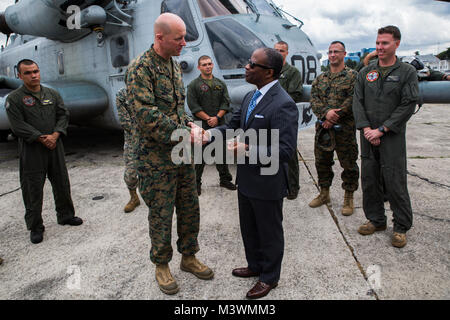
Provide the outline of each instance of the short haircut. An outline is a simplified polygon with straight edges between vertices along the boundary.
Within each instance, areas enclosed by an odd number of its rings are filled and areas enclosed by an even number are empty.
[[[334,44],[341,44],[343,46],[344,50],[346,49],[345,44],[341,41],[337,40],[332,42],[331,41],[330,46]]]
[[[263,50],[266,56],[267,61],[266,62],[269,67],[274,70],[274,74],[273,75],[274,79],[278,79],[280,75],[283,65],[283,56],[276,50],[272,48],[263,48]]]
[[[198,65],[200,65],[200,62],[203,60],[209,59],[212,60],[210,56],[206,55],[202,55],[202,56],[198,58]]]
[[[27,65],[31,65],[36,64],[36,66],[38,66],[37,63],[30,59],[24,59],[20,60],[17,64],[17,69],[20,74],[20,67],[22,64]]]
[[[398,27],[391,25],[384,27],[378,29],[378,35],[383,34],[392,34],[392,35],[395,40],[401,40],[401,33]]]
[[[286,46],[287,51],[289,48],[288,43],[284,41],[279,41],[275,44],[282,45]]]

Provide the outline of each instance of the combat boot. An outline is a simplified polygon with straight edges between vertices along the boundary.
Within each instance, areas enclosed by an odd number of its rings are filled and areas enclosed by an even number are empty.
[[[129,213],[127,212],[132,212],[136,207],[140,205],[140,201],[136,191],[136,189],[129,189],[130,195],[130,199],[126,206],[124,208],[124,212]]]
[[[199,278],[203,280],[208,280],[213,278],[214,274],[214,272],[208,267],[195,258],[195,255],[183,255],[182,258],[180,266],[181,270],[192,273],[193,274]]]
[[[392,238],[391,237],[391,242],[393,246],[398,248],[402,248],[407,244],[406,233],[404,233],[394,232]]]
[[[173,277],[170,271],[168,264],[157,264],[156,266],[155,273],[155,277],[161,291],[165,293],[166,294],[171,295],[176,293],[180,290],[177,283]]]
[[[344,201],[341,213],[345,216],[349,216],[353,214],[354,210],[353,196],[353,192],[349,191],[346,190],[345,193],[344,197]]]
[[[329,187],[321,187],[321,189],[320,194],[309,203],[309,206],[313,208],[315,208],[323,205],[324,204],[328,204],[332,201],[330,201]]]

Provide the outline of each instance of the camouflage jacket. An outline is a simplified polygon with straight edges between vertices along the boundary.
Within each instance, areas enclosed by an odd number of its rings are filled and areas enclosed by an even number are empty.
[[[184,108],[185,94],[180,65],[172,58],[165,60],[156,53],[153,46],[129,64],[125,77],[129,101],[131,116],[136,119],[139,144],[137,150],[139,160],[143,160],[154,169],[169,169],[177,167],[171,160],[171,150],[179,141],[171,141],[171,136],[175,129],[183,129],[190,130],[186,123],[193,120],[185,112]]]
[[[119,117],[119,122],[123,129],[129,133],[132,133],[136,128],[136,119],[131,116],[131,112],[130,107],[127,100],[127,88],[123,88],[117,91],[116,98],[116,102],[117,114]]]
[[[58,92],[52,89],[41,86],[41,91],[37,93],[30,92],[24,85],[9,94],[6,101],[6,111],[12,130],[16,136],[28,143],[32,143],[38,139],[41,135],[51,134],[56,131],[66,135],[66,131],[69,121],[69,113],[65,106],[61,97]]]
[[[330,109],[339,109],[342,111],[339,112],[340,118],[339,122],[354,125],[354,120],[352,110],[353,93],[355,83],[357,76],[357,72],[345,66],[345,69],[338,73],[325,72],[320,75],[313,81],[311,91],[311,106],[314,113],[318,119],[324,120],[327,113]]]
[[[280,84],[283,88],[291,97],[296,103],[300,102],[303,94],[302,77],[298,69],[286,62],[283,66],[279,79],[278,79]]]

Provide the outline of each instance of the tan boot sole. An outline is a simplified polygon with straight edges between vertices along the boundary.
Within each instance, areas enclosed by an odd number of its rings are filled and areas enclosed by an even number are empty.
[[[214,273],[211,269],[211,273],[207,275],[202,275],[204,274],[197,273],[191,270],[186,267],[183,266],[183,264],[180,264],[180,269],[183,271],[191,273],[200,279],[205,280],[209,280],[213,278],[214,277]]]
[[[342,210],[341,213],[343,216],[351,216],[354,212],[354,210],[350,211],[346,211]]]

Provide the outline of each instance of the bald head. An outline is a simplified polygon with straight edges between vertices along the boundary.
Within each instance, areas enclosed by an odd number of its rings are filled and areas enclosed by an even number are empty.
[[[185,24],[183,20],[178,16],[174,14],[170,13],[162,13],[156,20],[154,24],[154,30],[155,36],[158,34],[166,35],[171,33],[171,31],[175,28],[185,28]]]
[[[184,21],[178,16],[174,14],[170,13],[162,13],[156,20],[154,26],[154,49],[158,55],[162,56],[166,60],[173,56],[179,56],[183,48],[186,44],[185,40],[186,32],[186,27]]]

